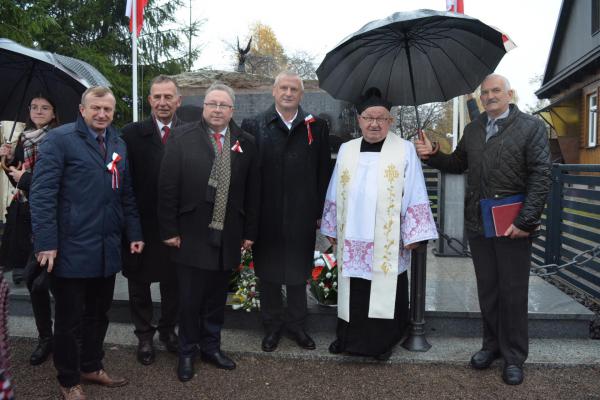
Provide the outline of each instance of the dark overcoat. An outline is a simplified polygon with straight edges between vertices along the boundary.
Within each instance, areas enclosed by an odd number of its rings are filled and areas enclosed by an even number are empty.
[[[158,200],[161,237],[164,240],[178,236],[181,238],[181,248],[173,248],[171,258],[176,263],[208,270],[230,270],[240,265],[242,239],[256,240],[260,187],[258,164],[258,153],[252,136],[244,132],[232,121],[229,126],[232,148],[238,140],[242,152],[226,149],[222,151],[231,151],[231,177],[221,247],[209,243],[209,225],[212,219],[213,203],[207,201],[208,182],[215,155],[215,151],[209,135],[207,126],[203,120],[184,125],[175,129],[167,144],[159,175],[159,193]]]
[[[318,118],[311,125],[312,141],[309,145],[307,126],[304,119],[309,115],[300,108],[291,128],[287,128],[273,105],[266,111],[251,119],[244,120],[241,127],[255,136],[261,159],[261,207],[258,239],[254,247],[255,268],[258,276],[268,282],[294,285],[304,283],[309,278],[313,263],[317,220],[321,218],[324,200],[330,176],[330,166],[329,129],[325,120]]]
[[[143,240],[129,172],[126,146],[115,127],[107,128],[106,150],[108,156],[106,160],[102,157],[98,143],[93,138],[84,121],[80,115],[77,121],[51,130],[41,144],[34,170],[30,194],[30,206],[35,252],[58,249],[53,273],[62,278],[81,278],[110,277],[121,270],[121,236],[124,229],[130,242]],[[117,164],[119,175],[119,187],[113,187],[113,177],[106,165],[114,152],[122,158]]]
[[[145,245],[144,250],[141,254],[132,254],[128,251],[123,251],[123,275],[134,280],[145,282],[156,282],[172,280],[176,280],[176,275],[170,259],[170,248],[164,244],[160,238],[158,218],[158,177],[161,163],[164,152],[164,147],[155,119],[151,117],[143,121],[129,124],[122,129],[122,137],[126,144],[131,169],[132,183],[140,218]],[[172,129],[181,126],[183,122],[175,118],[172,125]],[[128,243],[124,242],[124,250],[128,248]]]

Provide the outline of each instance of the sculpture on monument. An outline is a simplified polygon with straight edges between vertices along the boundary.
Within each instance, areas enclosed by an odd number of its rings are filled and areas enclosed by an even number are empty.
[[[237,38],[237,49],[238,61],[237,72],[245,73],[246,71],[245,64],[247,56],[247,55],[250,51],[252,39],[252,37],[250,37],[250,38],[247,45],[245,49],[242,49],[239,44],[239,38]]]

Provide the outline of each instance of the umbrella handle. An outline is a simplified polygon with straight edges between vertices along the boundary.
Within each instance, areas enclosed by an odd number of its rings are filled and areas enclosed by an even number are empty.
[[[7,166],[5,159],[6,161],[6,156],[2,156],[1,158],[0,156],[0,165],[4,171],[9,172],[10,172],[10,168],[11,167]],[[20,169],[22,165],[22,162],[19,162],[16,167],[18,169]]]

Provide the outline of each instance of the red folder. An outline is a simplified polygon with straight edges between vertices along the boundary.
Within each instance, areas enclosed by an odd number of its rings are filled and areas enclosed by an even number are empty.
[[[494,225],[495,231],[497,237],[503,236],[506,231],[514,221],[519,213],[523,205],[523,202],[516,202],[512,203],[493,207],[491,209]]]

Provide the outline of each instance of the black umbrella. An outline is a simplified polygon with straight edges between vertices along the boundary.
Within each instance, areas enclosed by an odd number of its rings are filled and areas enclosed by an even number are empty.
[[[81,96],[85,89],[94,85],[109,85],[108,81],[92,66],[80,60],[44,51],[36,50],[23,46],[9,39],[0,38],[0,94],[0,120],[26,121],[28,115],[25,102],[38,93],[44,93],[50,96],[56,104],[61,122],[70,122],[76,119]],[[9,142],[13,139],[11,131]]]
[[[358,31],[344,39],[338,46],[329,52],[317,70],[320,87],[336,98],[357,104],[365,91],[372,87],[378,88],[384,98],[396,105],[417,105],[448,100],[459,95],[472,92],[488,74],[492,73],[506,52],[503,44],[502,33],[474,18],[461,14],[429,10],[417,10],[408,12],[397,12],[386,18],[368,23]],[[417,123],[420,125],[417,111]]]

